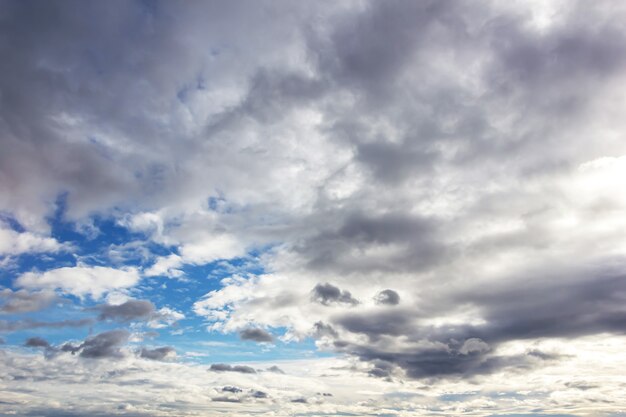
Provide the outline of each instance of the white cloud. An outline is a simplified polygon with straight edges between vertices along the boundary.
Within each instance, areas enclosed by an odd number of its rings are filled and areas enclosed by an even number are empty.
[[[22,232],[18,232],[11,229],[7,228],[0,222],[0,256],[34,253],[57,252],[69,249],[68,245],[62,244],[53,238],[40,235],[28,231]]]
[[[99,299],[109,291],[133,287],[139,282],[140,276],[136,268],[128,267],[119,269],[97,266],[78,265],[74,267],[64,267],[42,272],[27,272],[18,277],[15,282],[17,286],[26,288],[59,290],[64,293],[81,297],[90,296],[95,299]]]
[[[162,307],[154,313],[154,318],[148,324],[149,327],[157,329],[168,327],[173,325],[179,321],[184,319],[185,315],[181,312],[167,307]]]

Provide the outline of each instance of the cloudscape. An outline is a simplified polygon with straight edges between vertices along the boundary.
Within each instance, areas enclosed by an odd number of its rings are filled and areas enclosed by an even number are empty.
[[[80,417],[127,416],[491,416],[626,417],[626,3],[615,0],[544,0],[146,1],[0,0],[0,416]]]

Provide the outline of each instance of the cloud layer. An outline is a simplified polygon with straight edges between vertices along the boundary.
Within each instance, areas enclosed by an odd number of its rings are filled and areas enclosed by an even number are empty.
[[[0,403],[0,414],[43,415],[191,415],[213,410],[231,415],[378,414],[392,415],[533,413],[615,415],[626,406],[617,394],[623,387],[624,360],[618,349],[626,329],[626,266],[624,178],[626,174],[625,109],[626,54],[625,5],[609,1],[466,2],[393,0],[332,2],[59,2],[4,1],[0,6],[0,212],[0,341],[1,386],[12,393]],[[108,405],[94,395],[96,385],[117,401]],[[64,389],[79,382],[77,398],[67,398]]]

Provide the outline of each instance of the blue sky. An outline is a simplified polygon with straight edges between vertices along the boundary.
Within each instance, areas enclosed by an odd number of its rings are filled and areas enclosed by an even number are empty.
[[[0,0],[0,245],[0,416],[319,416],[368,415],[408,417],[442,415],[503,416],[615,416],[625,409],[626,248],[625,143],[626,6],[614,1],[319,1],[24,1]]]
[[[297,344],[287,346],[282,343],[260,345],[254,342],[243,341],[235,334],[207,330],[208,323],[203,318],[192,313],[193,303],[206,294],[221,288],[221,280],[231,275],[236,271],[243,274],[264,274],[264,269],[258,258],[272,248],[268,247],[248,252],[241,257],[198,265],[186,265],[181,268],[183,275],[178,278],[155,276],[144,280],[125,295],[131,298],[151,300],[158,308],[165,307],[182,313],[184,317],[163,328],[138,327],[136,331],[147,331],[157,333],[148,337],[148,342],[157,338],[159,343],[179,346],[181,350],[205,355],[185,359],[196,362],[237,362],[318,357],[330,355],[316,350],[312,340],[303,340]],[[87,266],[129,266],[137,268],[148,268],[154,256],[166,256],[177,253],[176,247],[152,243],[146,233],[135,233],[120,225],[115,218],[91,217],[90,232],[80,232],[78,224],[64,220],[66,199],[63,194],[57,201],[57,209],[49,219],[50,237],[69,249],[44,255],[22,254],[12,257],[3,274],[2,286],[18,291],[19,287],[12,286],[13,279],[28,271],[43,271],[65,267],[74,267],[79,264]],[[65,296],[67,302],[55,303],[39,311],[16,314],[7,317],[8,321],[30,320],[41,322],[96,317],[93,308],[101,305],[102,300],[88,296],[83,298],[70,295]],[[68,339],[81,340],[88,336],[117,328],[121,324],[114,322],[97,322],[65,330],[39,328],[16,331],[5,337],[6,343],[19,345],[22,341],[32,337],[43,336],[53,344],[61,344]],[[110,250],[131,242],[137,242],[145,253],[127,251],[122,260],[111,258]],[[4,220],[5,224],[18,233],[26,231],[15,219],[7,216]],[[286,329],[278,327],[272,330],[276,336],[282,335]],[[210,208],[215,206],[209,201]]]

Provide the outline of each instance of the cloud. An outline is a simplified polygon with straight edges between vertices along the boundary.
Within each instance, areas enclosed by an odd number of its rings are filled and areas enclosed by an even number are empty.
[[[164,346],[166,347],[154,348],[155,349],[142,348],[139,353],[140,357],[152,360],[162,361],[173,357],[177,354],[174,348],[169,346]]]
[[[45,289],[53,290],[57,289],[69,294],[81,297],[90,296],[98,300],[106,293],[112,290],[128,288],[137,284],[140,279],[139,273],[135,268],[129,267],[117,269],[107,267],[79,265],[74,267],[64,267],[41,272],[27,272],[19,276],[15,282],[17,286],[26,288]]]
[[[168,307],[162,307],[153,314],[149,323],[148,322],[149,327],[157,329],[175,325],[181,320],[185,319],[185,315],[179,311],[172,309]]]
[[[53,291],[47,291],[29,292],[25,290],[11,291],[13,290],[7,288],[0,291],[0,300],[3,300],[0,306],[0,312],[13,314],[18,313],[24,313],[42,310],[50,306],[51,304],[60,300]]]
[[[236,398],[223,396],[219,396],[211,399],[213,401],[217,402],[236,403],[240,403],[243,401],[239,398]]]
[[[291,400],[292,403],[296,403],[307,404],[308,402],[309,401],[305,398],[296,398]]]
[[[273,342],[274,338],[270,333],[263,329],[257,328],[248,328],[240,331],[239,335],[242,340],[248,340],[257,342],[262,343],[269,343]]]
[[[327,306],[333,304],[337,304],[354,305],[358,304],[358,300],[354,299],[349,291],[340,289],[328,283],[317,284],[311,292],[311,299],[314,301]]]
[[[90,319],[72,319],[57,321],[42,321],[28,319],[24,320],[16,320],[14,321],[0,320],[0,331],[7,332],[11,332],[43,328],[49,328],[56,329],[68,327],[70,328],[90,326],[90,325],[94,324],[94,320]]]
[[[216,372],[233,372],[247,374],[254,374],[256,373],[255,369],[249,366],[241,365],[237,365],[233,366],[228,364],[219,363],[217,364],[212,364],[209,369]]]
[[[284,374],[284,372],[282,369],[275,365],[272,366],[266,369],[266,371],[275,373]]]
[[[11,256],[34,253],[44,253],[48,252],[53,253],[69,249],[69,246],[62,244],[53,238],[40,235],[27,231],[19,232],[6,227],[4,223],[0,219],[0,256]]]
[[[265,392],[257,390],[256,390],[251,393],[251,397],[258,399],[263,399],[268,398],[268,394]]]
[[[392,0],[341,2],[117,3],[61,2],[34,7],[26,1],[2,5],[0,85],[0,209],[3,219],[0,234],[3,273],[3,313],[32,315],[0,322],[4,332],[43,328],[57,332],[51,340],[70,339],[72,326],[88,326],[80,310],[58,312],[48,294],[79,297],[84,309],[116,292],[97,312],[106,320],[126,322],[142,319],[153,329],[172,325],[188,316],[187,305],[207,323],[189,319],[189,336],[198,328],[267,340],[259,329],[282,329],[276,356],[292,357],[288,344],[314,338],[315,348],[341,358],[331,367],[282,365],[287,374],[231,372],[238,366],[214,364],[228,375],[126,355],[124,360],[95,363],[60,354],[42,365],[32,351],[26,360],[9,352],[1,375],[10,375],[12,405],[0,405],[0,413],[44,414],[79,408],[89,415],[132,413],[147,415],[202,413],[207,403],[224,415],[247,414],[253,407],[211,398],[250,402],[262,412],[269,401],[251,399],[252,390],[266,393],[280,412],[321,414],[337,409],[360,416],[391,408],[400,415],[513,412],[530,413],[541,403],[551,412],[602,407],[609,413],[622,409],[619,384],[597,373],[618,363],[625,316],[624,177],[626,173],[623,108],[626,61],[625,6],[616,2],[477,2]],[[126,351],[124,335],[100,335],[57,348],[115,359]],[[548,366],[569,382],[571,375],[588,375],[599,388],[584,391],[548,380],[539,370]],[[473,393],[478,383],[482,391],[457,401],[436,400],[447,393]],[[335,395],[326,408],[317,402],[326,385]],[[219,391],[225,384],[249,387],[238,396]],[[85,241],[85,224],[102,229]],[[65,238],[82,242],[67,254]],[[83,395],[65,399],[66,385]],[[97,398],[87,392],[96,385],[106,392]],[[141,251],[133,260],[118,251]],[[143,300],[119,299],[120,292]],[[207,380],[219,379],[212,391]],[[308,399],[306,406],[291,399]]]
[[[77,345],[70,343],[65,343],[57,349],[62,352],[69,352],[73,355],[78,353],[81,358],[102,359],[106,358],[117,359],[123,358],[125,355],[121,348],[128,341],[130,334],[127,330],[121,329],[117,329],[103,332],[87,338],[81,343]]]
[[[155,306],[150,301],[142,300],[130,300],[118,305],[112,305],[108,304],[96,306],[92,310],[100,311],[99,320],[111,320],[123,322],[126,322],[138,320],[149,320],[155,315]]]
[[[386,289],[381,291],[376,295],[374,299],[377,304],[390,305],[395,305],[399,304],[400,300],[399,294],[397,292],[390,289]]]
[[[33,337],[29,338],[25,341],[24,346],[28,347],[41,348],[49,348],[52,346],[46,340],[40,337]]]

